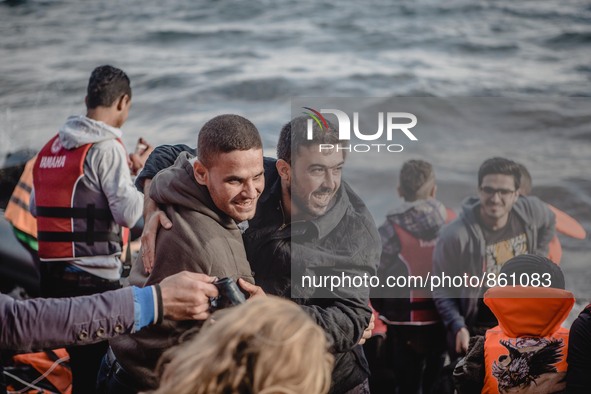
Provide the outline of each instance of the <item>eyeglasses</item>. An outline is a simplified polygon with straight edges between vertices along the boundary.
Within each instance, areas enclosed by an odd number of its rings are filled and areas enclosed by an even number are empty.
[[[483,187],[479,187],[480,191],[487,195],[492,197],[493,196],[498,193],[501,197],[507,197],[515,193],[515,190],[505,189],[497,189],[490,187],[487,186]]]

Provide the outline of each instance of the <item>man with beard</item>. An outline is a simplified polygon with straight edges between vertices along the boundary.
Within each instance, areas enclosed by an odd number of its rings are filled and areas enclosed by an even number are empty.
[[[535,197],[524,197],[519,195],[521,172],[518,164],[505,158],[496,157],[486,160],[480,167],[478,175],[479,196],[465,199],[460,216],[441,231],[433,256],[433,275],[441,278],[444,274],[451,277],[464,275],[488,278],[499,273],[504,263],[511,258],[523,254],[547,255],[549,242],[553,238],[555,230],[555,217],[546,204]],[[436,306],[447,330],[449,350],[453,359],[467,351],[470,335],[482,335],[487,329],[497,325],[497,320],[481,299],[486,288],[468,287],[454,288],[449,286],[434,288],[434,295]]]
[[[278,160],[265,158],[265,190],[259,200],[255,216],[248,223],[248,228],[243,235],[247,255],[257,283],[267,293],[293,299],[326,331],[332,343],[331,350],[335,356],[335,365],[332,376],[331,393],[369,393],[367,363],[360,345],[369,334],[373,326],[368,300],[368,289],[358,289],[354,292],[329,291],[317,288],[314,294],[307,293],[307,289],[292,289],[292,270],[299,273],[297,278],[293,276],[293,283],[297,285],[301,273],[316,274],[345,272],[355,275],[374,275],[379,261],[380,249],[379,235],[374,222],[364,203],[341,178],[346,148],[338,138],[338,132],[331,124],[325,131],[312,121],[312,140],[306,138],[309,117],[302,116],[294,119],[282,128],[277,150]],[[148,161],[144,170],[153,173],[169,164],[178,151],[188,147],[158,147]],[[320,144],[331,144],[340,149],[319,152]],[[144,229],[154,235],[153,224]],[[145,268],[150,269],[149,258]],[[150,242],[143,242],[150,248]],[[146,218],[149,223],[155,222]]]

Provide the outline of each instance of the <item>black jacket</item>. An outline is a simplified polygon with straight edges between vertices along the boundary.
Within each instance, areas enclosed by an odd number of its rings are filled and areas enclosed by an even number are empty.
[[[249,223],[249,228],[243,235],[248,259],[254,272],[256,283],[268,293],[288,298],[292,292],[292,271],[294,280],[302,274],[337,274],[344,272],[350,275],[375,275],[380,253],[379,235],[371,215],[359,197],[344,182],[336,196],[337,202],[325,215],[310,221],[290,222],[283,214],[280,179],[275,169],[275,160],[265,159],[266,189],[260,198],[256,216]],[[370,320],[371,312],[368,306],[368,289],[327,292],[323,289],[316,289],[306,297],[294,298],[327,333],[331,341],[335,359],[332,393],[345,392],[363,382],[368,376],[368,366],[361,347],[357,343]],[[345,294],[346,298],[339,296]]]

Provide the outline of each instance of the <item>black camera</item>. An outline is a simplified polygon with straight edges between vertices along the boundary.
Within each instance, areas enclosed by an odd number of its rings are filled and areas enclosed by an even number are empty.
[[[247,300],[236,283],[232,278],[227,277],[216,280],[213,284],[217,287],[219,293],[218,297],[214,297],[210,299],[210,311],[212,311],[238,305],[243,303]]]

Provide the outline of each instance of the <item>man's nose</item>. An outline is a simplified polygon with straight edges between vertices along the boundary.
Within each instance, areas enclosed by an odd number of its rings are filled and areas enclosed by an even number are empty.
[[[336,181],[336,177],[331,170],[326,170],[322,186],[327,188],[334,189],[335,187]]]
[[[490,198],[491,201],[496,202],[500,202],[502,200],[500,196],[500,191],[497,190],[496,189]]]
[[[258,194],[258,192],[255,183],[252,181],[245,181],[243,185],[242,195],[247,198],[256,198]]]

